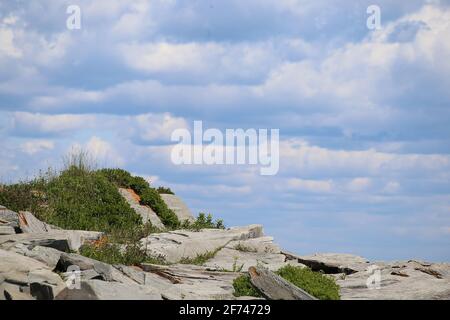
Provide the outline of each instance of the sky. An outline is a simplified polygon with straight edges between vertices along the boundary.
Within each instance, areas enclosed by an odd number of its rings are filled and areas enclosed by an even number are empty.
[[[357,254],[372,260],[418,259],[450,262],[450,1],[386,0],[313,1],[297,0],[132,0],[36,0],[0,0],[0,181],[7,183],[29,178],[43,169],[60,166],[62,157],[75,148],[87,149],[100,166],[124,168],[151,181],[154,186],[166,185],[183,198],[194,213],[210,212],[230,226],[259,223],[284,249],[301,254],[320,252],[340,252]],[[205,128],[230,129],[266,128],[280,130],[280,168],[275,176],[262,176],[255,165],[174,165],[171,161],[171,133],[178,128],[192,129],[194,121],[202,121]],[[80,29],[67,29],[68,5],[79,5],[81,16]],[[379,29],[367,28],[367,7],[374,4],[380,8],[381,25]]]

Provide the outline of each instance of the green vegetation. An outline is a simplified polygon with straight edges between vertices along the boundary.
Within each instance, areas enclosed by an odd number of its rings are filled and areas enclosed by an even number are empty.
[[[83,245],[80,249],[80,254],[87,257],[110,264],[118,264],[139,266],[142,263],[165,264],[164,260],[159,257],[154,257],[147,255],[145,251],[141,250],[138,244],[121,245],[117,244],[106,243],[99,245],[91,244]]]
[[[175,229],[180,226],[180,222],[174,212],[169,208],[161,197],[157,189],[150,187],[149,183],[144,178],[132,176],[128,171],[120,169],[103,169],[98,172],[105,176],[110,182],[115,184],[118,187],[133,189],[140,198],[140,204],[149,206],[159,217],[165,226],[170,229]]]
[[[161,186],[157,188],[157,192],[160,194],[170,194],[174,195],[174,193],[170,188]]]
[[[248,246],[246,246],[239,242],[234,248],[235,250],[243,252],[256,252],[258,251],[254,248],[252,248]]]
[[[198,217],[197,218],[194,222],[190,222],[186,220],[181,226],[183,229],[193,230],[194,231],[198,231],[202,229],[208,229],[206,228],[215,229],[225,229],[224,225],[223,220],[219,219],[213,222],[213,218],[211,214],[206,215],[205,213],[199,213]]]
[[[115,229],[129,229],[142,224],[141,217],[135,213],[113,185],[103,176],[95,171],[89,171],[82,167],[71,166],[55,176],[42,176],[29,182],[23,182],[16,184],[2,186],[0,194],[0,202],[12,210],[19,211],[27,210],[32,212],[39,218],[48,223],[67,229],[73,229],[111,232]]]
[[[276,273],[296,286],[304,290],[315,297],[322,300],[340,300],[339,291],[339,287],[332,278],[330,278],[318,272],[314,272],[308,268],[304,268],[288,265],[286,265],[278,270]],[[235,296],[251,296],[260,297],[261,294],[251,283],[249,275],[244,275],[234,280],[233,284],[235,292],[234,293]]]
[[[233,282],[234,292],[234,296],[238,297],[242,296],[261,297],[262,297],[262,295],[259,290],[254,287],[251,283],[249,275],[242,275],[234,280]]]
[[[315,297],[322,300],[340,300],[339,291],[339,286],[335,283],[334,279],[328,277],[324,275],[319,272],[313,272],[308,268],[304,268],[288,265],[286,265],[277,271],[277,274],[298,287],[304,290]]]
[[[183,264],[202,265],[208,261],[208,260],[213,258],[217,253],[217,252],[221,250],[223,248],[217,248],[216,250],[207,252],[203,254],[199,254],[194,258],[190,258],[186,257],[181,259],[179,262],[179,263]]]

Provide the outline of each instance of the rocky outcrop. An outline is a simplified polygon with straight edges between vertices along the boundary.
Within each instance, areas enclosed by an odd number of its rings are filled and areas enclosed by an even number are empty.
[[[139,197],[132,189],[119,188],[119,192],[122,196],[128,203],[132,209],[134,209],[136,213],[140,215],[144,224],[150,222],[154,226],[161,230],[165,230],[165,227],[158,216],[150,207],[141,205]]]
[[[169,208],[173,211],[181,222],[187,221],[192,222],[196,220],[187,206],[182,200],[182,199],[175,195],[171,194],[160,194],[161,197]]]
[[[450,299],[450,263],[429,263],[413,260],[387,263],[381,262],[370,262],[365,258],[349,254],[319,253],[312,255],[299,255],[281,250],[271,237],[264,236],[262,226],[254,225],[224,229],[204,229],[200,231],[180,230],[153,234],[141,240],[141,246],[149,255],[163,259],[168,265],[144,263],[139,266],[112,265],[82,256],[73,252],[78,250],[83,243],[99,239],[103,233],[77,230],[63,230],[42,222],[29,212],[18,214],[0,206],[0,299],[143,299],[147,300],[162,299],[234,299],[233,280],[250,270],[256,270],[252,277],[254,284],[260,288],[266,298],[301,299],[312,298],[272,273],[287,264],[310,268],[335,278],[340,287],[341,299]],[[254,297],[241,297],[238,299],[254,299]]]
[[[253,238],[261,237],[263,233],[261,225],[252,225],[245,227],[237,227],[224,230],[218,229],[205,229],[198,231],[184,231],[186,230],[173,231],[165,233],[153,234],[148,237],[141,240],[143,249],[150,255],[163,258],[166,262],[175,263],[185,259],[192,259],[198,256],[219,250],[227,245],[230,241],[237,240],[245,240]]]

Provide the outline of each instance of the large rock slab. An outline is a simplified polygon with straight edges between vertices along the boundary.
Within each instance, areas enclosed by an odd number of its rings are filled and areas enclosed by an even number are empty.
[[[81,289],[67,289],[58,296],[57,299],[62,300],[162,300],[161,295],[149,286],[143,286],[135,284],[126,284],[114,282],[108,282],[100,280],[89,280],[81,282]]]
[[[14,228],[12,226],[6,225],[0,225],[0,236],[3,235],[9,235],[14,234],[16,233]]]
[[[35,217],[32,213],[26,211],[22,211],[18,213],[19,221],[19,226],[23,233],[41,233],[48,232],[52,231],[52,230],[51,226],[41,221]]]
[[[220,229],[204,229],[198,232],[181,230],[157,234],[153,234],[148,237],[141,240],[143,248],[149,255],[160,257],[171,263],[175,263],[180,261],[184,258],[194,258],[199,255],[218,250],[227,245],[230,241],[237,240],[243,240],[260,237],[263,235],[262,225],[251,225],[244,227],[235,227],[224,230]]]
[[[43,263],[16,253],[0,249],[0,298],[11,299],[29,297],[33,297],[37,299],[53,299],[57,295],[65,288],[65,284],[57,274],[52,272],[50,268]]]
[[[149,221],[154,226],[162,230],[165,230],[165,227],[158,216],[150,207],[141,205],[139,202],[139,196],[131,189],[119,188],[119,192],[122,196],[128,203],[132,209],[134,209],[136,213],[140,215],[144,224]]]
[[[53,270],[55,269],[60,259],[60,257],[63,252],[50,247],[36,246],[30,249],[25,244],[19,243],[12,247],[8,250],[29,257],[33,259],[41,262],[45,264]]]
[[[222,300],[226,299],[230,300],[235,298],[233,294],[234,291],[233,284],[234,279],[243,274],[242,273],[230,272],[224,272],[217,270],[212,270],[208,268],[199,266],[178,264],[166,266],[147,264],[143,264],[142,268],[147,272],[145,285],[153,287],[160,292],[164,299],[175,300],[195,300],[199,299],[206,300]]]
[[[381,263],[374,263],[369,265],[367,270],[358,272],[345,276],[337,277],[337,282],[341,288],[340,293],[341,299],[350,300],[374,299],[389,300],[409,299],[408,300],[450,299],[450,264],[439,264],[425,263],[414,261],[406,261],[407,262]],[[374,282],[374,275],[378,275],[380,280],[379,285]]]
[[[70,230],[52,230],[54,231],[39,233],[26,233],[0,236],[0,248],[8,249],[19,243],[21,243],[30,247],[38,246],[49,247],[62,251],[77,251],[85,242],[97,240],[102,236],[101,232]]]
[[[193,222],[195,221],[195,218],[187,206],[182,200],[182,199],[175,195],[171,194],[160,194],[161,197],[169,208],[175,213],[179,220],[179,221],[183,222],[186,220]]]
[[[342,273],[349,274],[364,270],[367,268],[369,261],[362,257],[350,254],[336,253],[318,253],[311,255],[302,256],[287,252],[288,251],[283,251],[283,253],[288,259],[296,261],[309,267],[314,271],[321,271],[325,273],[331,274],[335,274]]]
[[[202,265],[220,270],[235,271],[245,271],[254,266],[263,266],[271,271],[275,271],[287,264],[291,264],[299,266],[305,266],[288,260],[287,260],[285,255],[281,254],[279,246],[273,243],[273,237],[262,237],[245,240],[230,241],[226,246],[216,253],[214,257]]]
[[[13,227],[14,228],[18,228],[19,226],[19,220],[18,213],[15,212],[8,209],[3,206],[0,206],[0,223],[2,224],[6,224]]]

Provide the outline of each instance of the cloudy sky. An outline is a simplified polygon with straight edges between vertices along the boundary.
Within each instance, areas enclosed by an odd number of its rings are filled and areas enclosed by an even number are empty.
[[[259,223],[286,249],[303,254],[318,252],[349,252],[375,259],[418,258],[437,261],[450,260],[450,1],[386,0],[313,1],[297,0],[151,0],[147,1],[101,0],[37,0],[0,0],[0,180],[6,183],[30,177],[41,169],[59,165],[62,156],[75,147],[85,148],[94,155],[101,166],[119,166],[150,179],[154,185],[168,185],[187,202],[194,212],[206,211],[224,219],[228,226]],[[280,170],[276,176],[261,176],[255,166],[174,166],[170,160],[170,134],[177,128],[192,128],[194,120],[202,120],[205,128],[269,128],[280,129]],[[81,30],[67,30],[67,6],[75,4],[81,8]],[[367,6],[377,4],[381,10],[381,30],[367,29]]]

